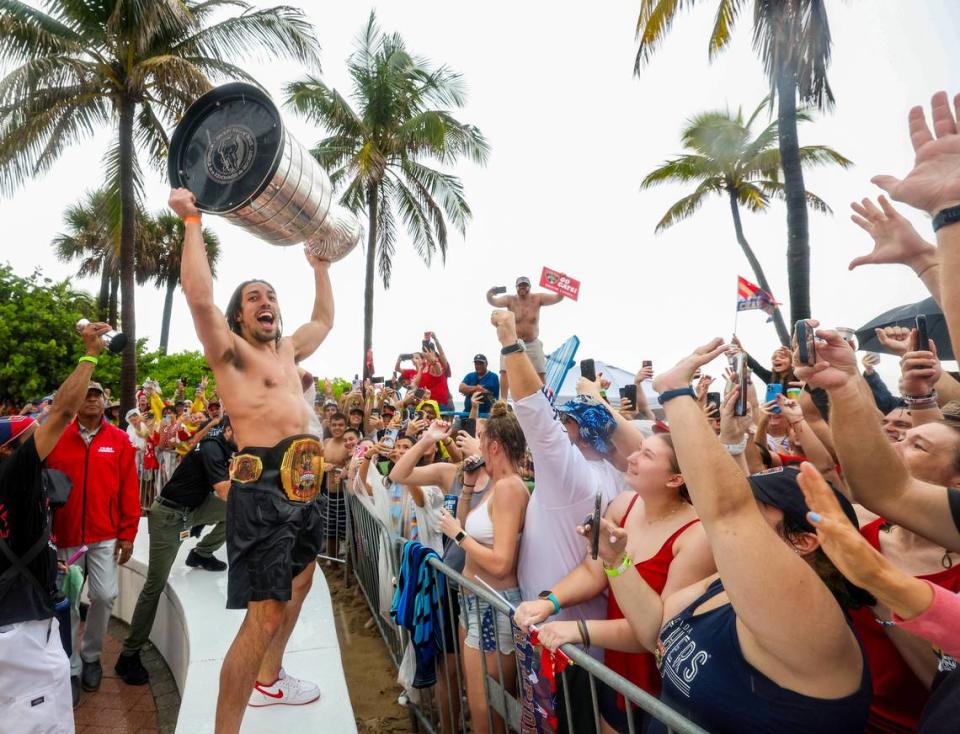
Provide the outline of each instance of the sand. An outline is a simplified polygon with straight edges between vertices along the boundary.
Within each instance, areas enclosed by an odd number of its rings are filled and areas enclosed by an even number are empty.
[[[320,565],[326,577],[332,599],[345,674],[359,734],[405,734],[417,731],[411,723],[409,711],[397,703],[402,688],[396,683],[396,670],[388,654],[387,649],[376,628],[366,629],[364,625],[370,618],[369,608],[358,588],[356,580],[352,579],[350,588],[344,587],[343,565],[336,565],[330,568]]]

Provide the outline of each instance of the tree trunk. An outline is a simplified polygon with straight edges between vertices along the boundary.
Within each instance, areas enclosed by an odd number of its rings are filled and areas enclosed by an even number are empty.
[[[134,406],[137,377],[136,341],[135,292],[135,241],[136,207],[134,183],[134,159],[135,153],[133,135],[135,104],[133,100],[125,98],[121,101],[119,127],[119,163],[121,211],[120,262],[121,312],[123,331],[128,340],[122,355],[121,370],[120,405],[121,427],[126,425],[125,415]]]
[[[107,321],[109,314],[110,284],[111,279],[109,269],[104,261],[101,271],[101,278],[100,287],[97,304],[98,302],[97,318],[101,321]]]
[[[108,318],[107,322],[115,327],[120,326],[118,318],[118,306],[119,300],[118,296],[119,288],[119,272],[115,271],[110,275],[110,290],[108,310]]]
[[[372,338],[375,270],[377,234],[378,202],[378,190],[376,184],[370,184],[367,191],[368,219],[368,240],[366,258],[365,287],[364,298],[364,340],[362,364],[362,373],[365,378],[371,376],[367,367],[367,355],[372,348]]]
[[[784,180],[788,232],[787,261],[791,318],[792,322],[810,317],[809,269],[810,263],[808,220],[803,173],[800,159],[796,117],[796,76],[791,70],[781,71],[777,78],[777,88],[779,143]]]
[[[172,313],[173,300],[177,284],[179,273],[173,272],[168,278],[166,285],[166,290],[162,318],[159,352],[163,355],[167,353],[170,324]]]
[[[768,293],[773,295],[761,265],[755,254],[745,238],[742,227],[737,199],[735,191],[728,189],[728,192],[737,240],[743,251],[751,267],[760,287]],[[773,316],[774,324],[781,343],[785,346],[790,346],[790,334],[785,325],[780,308],[776,307]]]

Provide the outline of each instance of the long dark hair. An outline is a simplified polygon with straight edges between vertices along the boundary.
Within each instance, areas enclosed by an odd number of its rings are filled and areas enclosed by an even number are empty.
[[[250,285],[257,283],[264,285],[275,292],[277,291],[270,283],[262,279],[253,279],[242,282],[235,290],[228,303],[226,310],[226,317],[230,330],[236,334],[242,336],[241,327],[237,317],[242,316],[242,298],[244,289]],[[279,342],[281,338],[283,329],[282,317],[278,311],[277,315],[278,323],[276,341]]]

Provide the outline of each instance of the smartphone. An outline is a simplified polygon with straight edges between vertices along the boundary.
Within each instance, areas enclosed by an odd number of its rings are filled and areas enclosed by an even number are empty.
[[[422,343],[422,351],[426,352],[433,351],[432,347],[432,343],[428,340],[423,340]]]
[[[775,383],[767,386],[765,402],[775,401],[778,395],[783,394],[783,385]],[[779,406],[775,406],[772,410],[773,413],[779,414],[781,410]]]
[[[636,408],[637,402],[637,385],[632,383],[625,386],[621,389],[621,396],[626,398],[631,402],[631,407]]]
[[[372,419],[376,419],[380,418],[381,414],[379,410],[373,409],[375,410],[371,410],[370,414],[370,418]]]
[[[392,390],[396,390],[397,384],[395,379],[389,380],[384,380],[384,387]]]
[[[375,376],[371,377],[371,383],[374,384],[380,384],[385,382],[384,377],[380,376]]]
[[[916,316],[917,342],[917,351],[928,351],[930,350],[928,333],[926,319],[925,315],[921,314]]]
[[[581,376],[591,381],[596,381],[597,377],[594,359],[585,359],[580,361],[580,368]]]
[[[599,548],[602,493],[596,494],[593,514],[591,520],[591,529],[592,533],[591,542],[591,557],[595,560],[598,558]]]
[[[485,465],[485,461],[481,456],[472,461],[468,459],[464,461],[464,467],[463,467],[466,472],[471,472],[475,471],[481,467]]]
[[[816,364],[816,352],[814,331],[806,320],[800,320],[795,323],[795,336],[800,362],[805,365],[812,366]]]
[[[411,353],[403,353],[405,354],[400,354],[399,357],[400,361],[409,361],[413,359],[413,354]]]
[[[507,292],[507,288],[504,286],[498,286],[500,287],[495,287],[492,289],[492,293],[496,295],[498,295],[503,294]]]
[[[734,415],[738,417],[746,416],[748,412],[747,386],[746,358],[744,352],[740,352],[736,355],[734,367],[737,384],[739,391],[734,410]]]
[[[425,393],[425,392],[424,388],[420,387],[418,387],[414,392],[414,397],[418,400],[422,399]]]
[[[642,363],[642,367],[648,367],[652,368],[653,364],[651,360],[643,360]]]
[[[399,438],[400,428],[389,428],[385,433],[380,443],[385,447],[391,449],[395,446],[396,440]]]
[[[469,436],[476,438],[476,419],[468,418],[464,418],[461,422],[461,430],[465,431]]]
[[[715,412],[717,416],[719,416],[721,401],[721,394],[718,392],[708,392],[707,395],[706,402],[707,406],[714,406],[715,410],[707,410],[708,415],[709,415]]]

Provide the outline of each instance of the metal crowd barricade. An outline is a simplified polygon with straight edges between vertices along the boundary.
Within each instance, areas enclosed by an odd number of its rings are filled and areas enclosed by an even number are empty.
[[[406,693],[403,699],[415,718],[420,731],[432,734],[452,734],[471,731],[468,727],[469,710],[459,636],[461,629],[457,617],[467,613],[455,599],[463,600],[465,592],[481,599],[497,612],[492,614],[493,640],[498,640],[498,632],[504,624],[510,624],[515,640],[520,632],[508,621],[512,616],[511,608],[505,600],[467,579],[434,557],[427,562],[445,578],[447,589],[445,600],[446,629],[452,630],[457,639],[449,641],[443,633],[443,650],[437,657],[435,686]],[[407,631],[390,622],[382,613],[380,568],[388,570],[391,589],[399,572],[404,539],[391,538],[387,529],[361,499],[350,493],[348,505],[348,542],[357,579],[394,662],[399,668],[409,639]],[[649,717],[664,722],[668,731],[677,734],[708,734],[703,729],[599,662],[578,647],[568,644],[560,648],[588,676],[592,709],[593,733],[601,734],[598,681],[624,697],[629,734],[641,734],[640,726],[634,724],[634,711],[641,710]],[[496,670],[487,670],[487,655],[479,655],[486,702],[485,713],[489,730],[494,731],[494,717],[506,722],[508,732],[532,731],[529,721],[522,723],[522,697],[531,698],[531,687],[525,676],[515,646],[510,666],[502,664],[503,655],[494,655]],[[574,726],[569,675],[567,669],[558,677],[564,693],[566,727],[560,728],[557,734],[591,734]],[[478,604],[473,610],[478,629],[482,629],[481,611]],[[386,550],[387,562],[381,567],[381,554]]]

